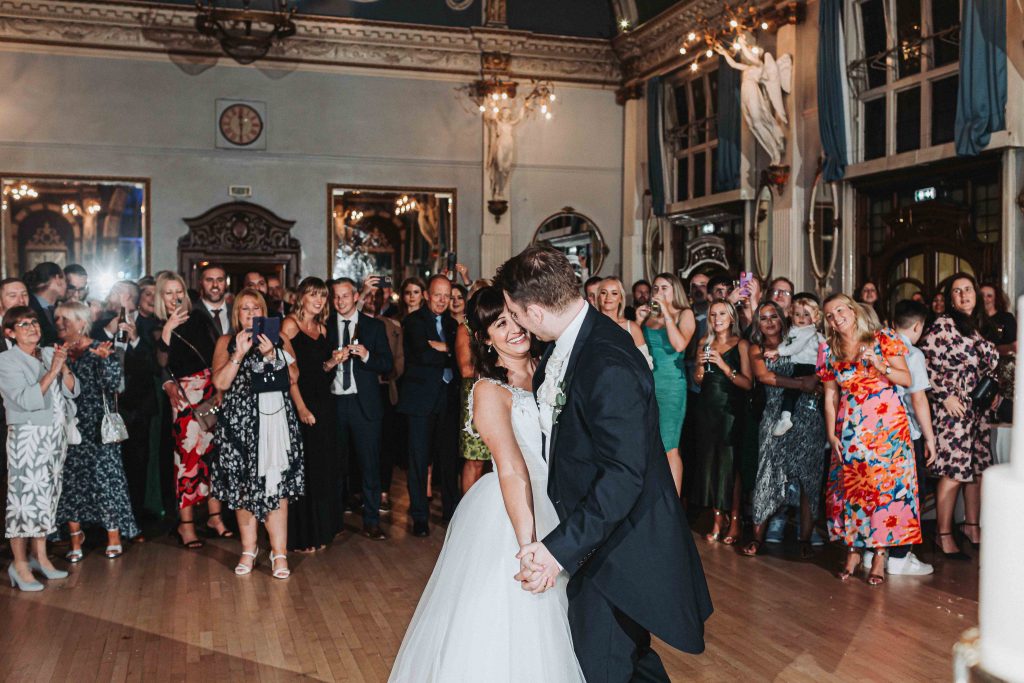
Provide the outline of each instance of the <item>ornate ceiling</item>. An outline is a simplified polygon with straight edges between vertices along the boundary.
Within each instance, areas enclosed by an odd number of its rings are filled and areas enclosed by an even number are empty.
[[[467,28],[484,26],[483,0],[290,0],[298,7],[297,18],[319,16],[349,18],[423,25]],[[610,0],[505,0],[508,28],[545,34],[610,39],[615,33],[615,17]],[[195,0],[162,0],[163,4],[194,6]],[[270,8],[270,0],[252,0],[252,8],[257,9]],[[240,6],[242,0],[217,0],[217,6]],[[670,0],[648,0],[648,2],[667,2]]]

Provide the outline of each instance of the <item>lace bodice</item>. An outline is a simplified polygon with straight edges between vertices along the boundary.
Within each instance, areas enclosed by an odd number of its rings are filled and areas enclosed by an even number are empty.
[[[480,379],[474,384],[469,397],[466,423],[464,428],[471,436],[478,436],[473,424],[473,392],[482,381],[496,384],[512,393],[512,413],[511,418],[513,430],[532,479],[547,478],[547,465],[543,458],[542,435],[539,419],[539,409],[532,393],[493,379]]]

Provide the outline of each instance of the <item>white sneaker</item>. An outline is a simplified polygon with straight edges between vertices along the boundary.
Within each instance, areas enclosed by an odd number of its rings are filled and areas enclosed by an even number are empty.
[[[889,557],[887,561],[886,568],[887,573],[897,575],[923,576],[932,574],[934,570],[932,565],[922,562],[910,551],[905,557],[899,558]]]
[[[793,426],[791,419],[791,414],[787,411],[783,411],[780,418],[777,422],[772,433],[774,437],[779,437],[787,433]]]

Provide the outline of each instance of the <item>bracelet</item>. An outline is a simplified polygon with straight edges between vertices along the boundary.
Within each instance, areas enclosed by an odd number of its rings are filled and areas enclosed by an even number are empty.
[[[242,364],[242,360],[237,360],[233,357],[229,359],[231,363],[237,366],[239,366]]]
[[[737,370],[734,367],[731,371],[730,376],[730,381],[735,381],[736,378],[738,374]]]

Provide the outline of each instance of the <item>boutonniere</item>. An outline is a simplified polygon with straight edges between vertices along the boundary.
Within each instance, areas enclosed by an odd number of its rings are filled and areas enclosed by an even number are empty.
[[[557,385],[552,382],[545,382],[542,386],[538,393],[538,400],[552,410],[552,426],[556,425],[559,415],[566,404],[565,381],[564,377]]]
[[[565,391],[565,379],[563,378],[557,386],[554,399],[552,418],[552,426],[556,425],[559,417],[566,404],[567,399]]]

